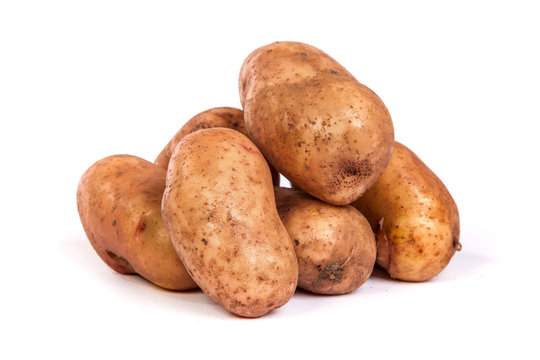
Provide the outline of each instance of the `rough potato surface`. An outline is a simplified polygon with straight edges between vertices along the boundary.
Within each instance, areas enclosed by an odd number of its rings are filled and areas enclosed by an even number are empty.
[[[437,275],[445,268],[456,251],[462,249],[459,240],[460,230],[458,209],[452,197],[440,179],[408,148],[396,142],[391,161],[381,177],[354,205],[365,215],[376,233],[377,251],[377,263],[387,270],[392,278],[410,281],[420,281],[427,280]]]
[[[187,136],[180,142],[172,156],[167,173],[167,184],[162,207],[163,217],[174,246],[192,277],[205,293],[232,313],[246,317],[259,317],[283,305],[291,298],[297,285],[298,265],[289,235],[280,220],[276,208],[270,170],[263,156],[253,143],[245,135],[230,129],[215,128],[197,131]]]
[[[388,163],[392,152],[394,135],[391,117],[381,99],[367,87],[361,84],[344,68],[324,52],[310,45],[293,42],[278,42],[261,47],[250,54],[242,65],[239,78],[240,99],[244,110],[244,120],[248,134],[271,164],[282,174],[304,191],[330,204],[339,205],[350,204],[366,191],[379,177]]]
[[[372,272],[376,257],[376,248],[374,235],[368,222],[364,216],[352,206],[335,206],[327,204],[306,194],[302,191],[284,188],[276,188],[275,193],[279,214],[293,242],[299,265],[299,275],[298,286],[306,290],[320,294],[342,294],[351,292],[364,284]]]
[[[127,155],[116,155],[102,159],[91,166],[81,178],[77,192],[77,202],[80,218],[85,231],[93,247],[104,262],[117,272],[124,274],[137,273],[155,284],[168,289],[177,290],[193,289],[197,287],[185,269],[174,249],[164,226],[161,214],[161,201],[165,186],[165,171],[151,163],[138,157]]]

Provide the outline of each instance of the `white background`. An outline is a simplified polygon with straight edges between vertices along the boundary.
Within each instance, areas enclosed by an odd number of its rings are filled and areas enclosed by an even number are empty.
[[[135,1],[0,1],[1,233],[0,359],[70,358],[250,358],[474,358],[538,358],[539,315],[538,276],[539,230],[538,126],[540,118],[540,20],[533,1],[365,2],[325,1],[219,2]],[[460,209],[463,248],[441,275],[426,283],[406,283],[389,280],[379,271],[354,294],[326,298],[298,292],[287,305],[260,319],[248,320],[230,315],[200,292],[178,293],[164,291],[135,276],[119,276],[103,264],[87,241],[76,211],[76,187],[81,174],[95,161],[111,154],[129,153],[152,161],[173,134],[195,114],[215,106],[240,106],[236,80],[242,60],[255,48],[277,40],[305,41],[327,52],[382,98],[393,116],[396,139],[411,147],[446,184]]]

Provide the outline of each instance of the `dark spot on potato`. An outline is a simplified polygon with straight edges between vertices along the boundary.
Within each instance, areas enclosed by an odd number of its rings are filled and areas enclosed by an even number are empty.
[[[243,144],[240,144],[244,149],[251,152],[255,152],[254,149],[250,147]]]
[[[117,178],[122,176],[123,174],[123,172],[121,171],[117,173],[116,176]]]
[[[344,160],[339,163],[337,170],[332,183],[331,182],[331,187],[335,189],[342,188],[353,188],[358,186],[364,182],[372,173],[372,168],[370,162],[365,159],[363,160]]]
[[[106,250],[106,255],[110,258],[126,272],[135,272],[133,268],[129,262],[124,258],[120,256],[109,250]]]
[[[145,219],[144,215],[140,220],[137,226],[135,234],[136,237],[145,230],[146,226]]]
[[[344,268],[340,265],[336,263],[334,263],[326,266],[322,272],[320,272],[319,277],[318,275],[319,280],[326,279],[336,282],[340,281],[342,277]]]
[[[299,54],[304,57],[307,57],[308,55],[308,54],[304,52],[300,52]]]
[[[257,276],[257,279],[260,281],[264,281],[264,278],[261,276]]]
[[[300,243],[298,239],[294,239],[294,241],[297,247]]]
[[[115,220],[113,220],[112,225],[115,226],[117,225],[117,221]]]
[[[334,70],[330,70],[330,73],[334,75],[339,75],[339,72],[338,72]]]
[[[206,246],[208,243],[208,241],[204,238],[202,238],[201,240]]]

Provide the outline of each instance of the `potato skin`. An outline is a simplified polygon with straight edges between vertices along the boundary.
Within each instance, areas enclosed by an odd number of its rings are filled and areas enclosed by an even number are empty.
[[[276,203],[280,217],[293,242],[298,261],[299,269],[298,287],[315,293],[332,295],[348,293],[360,287],[369,277],[374,267],[376,256],[376,248],[374,235],[368,222],[364,216],[352,206],[335,206],[327,204],[306,194],[302,191],[284,188],[275,188]]]
[[[242,110],[230,107],[217,107],[202,112],[196,115],[183,125],[181,129],[177,132],[157,157],[154,162],[156,165],[166,170],[168,166],[170,158],[177,144],[187,135],[197,130],[218,127],[231,128],[247,135],[244,124],[244,115]]]
[[[270,171],[264,158],[254,144],[244,135],[231,129],[214,128],[194,132],[182,139],[172,156],[167,173],[166,187],[162,205],[163,218],[176,250],[194,280],[207,295],[233,313],[245,317],[259,317],[283,305],[291,298],[297,285],[298,265],[289,235],[280,220],[276,208]]]
[[[193,117],[186,123],[181,128],[173,137],[160,153],[154,162],[158,166],[166,170],[168,166],[171,156],[175,148],[182,139],[187,135],[198,130],[219,127],[229,128],[238,131],[247,136],[248,135],[244,125],[244,114],[242,110],[231,107],[217,107],[202,112]],[[280,179],[278,171],[270,165],[274,185],[279,186]]]
[[[390,163],[378,181],[359,199],[353,205],[365,215],[376,233],[377,251],[377,263],[387,270],[390,276],[397,279],[409,281],[424,281],[436,276],[445,268],[456,251],[461,249],[459,238],[460,233],[459,216],[457,206],[447,189],[438,177],[407,147],[396,142]]]
[[[288,179],[309,194],[331,204],[338,205],[350,204],[366,191],[378,178],[388,163],[392,152],[394,136],[393,126],[390,114],[381,100],[373,91],[361,84],[344,68],[325,53],[310,45],[294,42],[276,42],[257,49],[246,58],[241,68],[239,79],[240,98],[244,111],[245,126],[250,137],[273,166]]]
[[[123,274],[138,274],[157,285],[170,290],[185,290],[197,287],[187,272],[176,253],[164,226],[161,214],[161,201],[165,185],[165,171],[151,163],[138,157],[127,155],[116,155],[102,159],[91,166],[84,174],[79,183],[77,193],[77,202],[78,210],[83,227],[94,249],[106,264],[116,271]]]

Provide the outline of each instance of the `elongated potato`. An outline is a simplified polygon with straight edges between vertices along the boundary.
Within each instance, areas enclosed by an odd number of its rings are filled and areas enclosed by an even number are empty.
[[[243,111],[239,109],[230,107],[217,107],[202,112],[196,115],[183,125],[181,129],[177,132],[157,157],[154,162],[157,166],[167,169],[171,155],[179,142],[187,135],[197,130],[218,127],[230,128],[247,135],[244,124]]]
[[[230,107],[217,107],[199,113],[182,126],[182,128],[178,131],[164,148],[155,160],[154,163],[162,168],[167,169],[172,153],[179,142],[187,135],[198,130],[219,127],[229,128],[238,131],[247,136],[248,135],[244,125],[244,115],[242,110]],[[279,186],[280,180],[279,174],[275,168],[269,164],[272,175],[274,186]]]
[[[429,279],[437,275],[445,268],[456,251],[461,249],[459,238],[460,230],[458,209],[452,197],[442,182],[413,152],[396,141],[392,158],[381,178],[354,204],[367,218],[376,233],[377,251],[377,261],[393,278],[410,281],[421,281]]]
[[[276,203],[280,217],[293,242],[299,265],[298,287],[319,294],[342,294],[351,292],[361,286],[369,277],[374,267],[376,256],[376,248],[374,235],[368,222],[362,214],[352,206],[335,206],[327,204],[306,194],[302,191],[284,188],[275,188]]]
[[[347,70],[326,54],[313,46],[294,42],[278,42],[261,47],[250,54],[242,65],[239,78],[240,97],[244,111],[245,126],[250,137],[268,160],[278,171],[304,191],[328,203],[336,205],[350,204],[366,191],[379,177],[388,163],[392,152],[394,135],[391,117],[381,99],[371,90],[357,81]]]
[[[252,142],[244,135],[231,129],[214,128],[194,132],[182,139],[172,156],[167,173],[167,183],[162,205],[163,218],[176,250],[194,280],[205,293],[232,313],[246,317],[259,317],[286,303],[295,291],[298,275],[298,265],[289,235],[281,222],[276,208],[270,170],[263,156]]]
[[[127,155],[116,155],[102,159],[91,166],[82,177],[78,186],[77,197],[78,210],[83,227],[94,249],[106,264],[119,273],[126,274],[136,273],[157,285],[171,290],[185,290],[197,287],[187,272],[176,253],[164,226],[161,214],[161,201],[165,186],[165,171],[151,163],[138,157]]]

